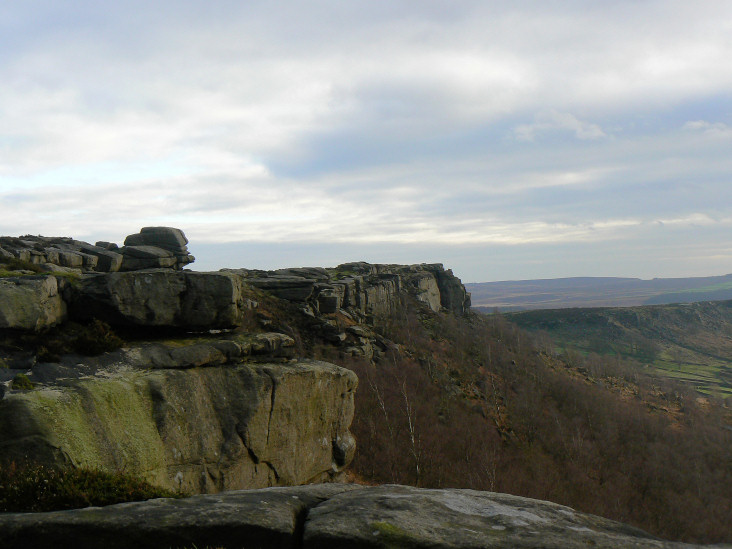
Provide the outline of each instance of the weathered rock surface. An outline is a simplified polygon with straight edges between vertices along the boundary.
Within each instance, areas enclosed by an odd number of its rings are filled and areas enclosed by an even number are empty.
[[[312,268],[297,268],[268,271],[241,269],[224,269],[223,271],[236,273],[242,277],[246,283],[271,293],[277,297],[294,302],[307,304],[313,311],[323,314],[330,314],[342,309],[362,319],[387,316],[400,306],[399,294],[403,291],[410,293],[429,307],[433,311],[438,311],[442,308],[458,314],[467,314],[470,307],[470,297],[460,281],[450,270],[445,271],[441,264],[401,265],[386,265],[357,262],[340,265],[332,269]]]
[[[22,462],[29,458],[50,466],[83,466],[137,474],[158,485],[199,494],[240,488],[299,484],[337,479],[353,457],[356,445],[349,429],[353,414],[353,399],[358,380],[353,372],[328,363],[313,361],[274,363],[248,363],[226,357],[226,346],[201,345],[165,352],[150,352],[149,348],[122,350],[111,356],[114,361],[107,368],[82,377],[61,379],[31,391],[8,391],[0,402],[0,456],[4,462]],[[250,354],[256,345],[273,348],[289,344],[279,333],[250,341]],[[222,342],[237,345],[236,339]],[[177,355],[181,364],[173,363]]]
[[[32,276],[0,278],[0,328],[6,328],[33,331],[37,331],[57,324],[65,320],[67,308],[58,290],[58,283],[56,278],[52,276],[40,277]]]
[[[304,529],[304,547],[334,548],[338,547],[491,548],[549,548],[564,549],[593,547],[600,548],[665,548],[685,546],[658,540],[636,528],[595,516],[579,513],[570,508],[547,502],[503,494],[454,489],[426,490],[411,487],[387,485],[339,494],[310,510]]]
[[[119,250],[126,257],[123,266],[123,270],[135,270],[144,268],[173,267],[179,269],[195,260],[189,253],[187,248],[188,240],[180,229],[168,227],[143,227],[139,233],[128,235],[124,242],[124,247]]]
[[[78,272],[109,272],[137,270],[151,268],[171,268],[179,270],[196,259],[189,253],[187,247],[188,240],[180,229],[168,227],[145,227],[138,233],[128,236],[125,241],[125,247],[121,248],[115,243],[97,241],[96,245],[66,237],[48,237],[29,235],[18,237],[0,237],[0,258],[14,258],[41,266],[44,270],[52,271],[54,266],[74,269]]]
[[[322,341],[341,347],[344,354],[378,360],[383,352],[394,345],[377,335],[369,329],[386,322],[403,307],[402,299],[410,294],[434,313],[441,310],[463,315],[468,313],[470,308],[470,296],[458,278],[440,264],[400,265],[383,265],[358,262],[343,264],[331,269],[313,268],[297,268],[268,271],[240,269],[226,269],[222,270],[241,277],[244,285],[253,286],[294,304],[311,318]],[[354,327],[364,328],[362,332],[353,331]]]
[[[433,311],[445,310],[464,315],[469,311],[470,299],[459,279],[439,264],[403,265],[374,265],[362,262],[344,264],[332,269],[305,267],[266,271],[242,269],[225,269],[218,273],[200,273],[182,272],[182,268],[194,260],[187,250],[188,240],[180,229],[168,227],[143,227],[140,232],[127,236],[122,247],[114,243],[99,241],[95,245],[65,237],[24,236],[20,237],[0,237],[0,263],[9,264],[18,259],[12,268],[17,269],[25,262],[35,269],[81,279],[72,291],[61,294],[70,310],[72,319],[86,320],[95,317],[114,325],[145,326],[199,330],[234,327],[241,324],[243,308],[249,308],[242,298],[242,286],[255,287],[281,299],[295,303],[311,316],[344,314],[355,322],[373,325],[388,317],[401,306],[401,297],[405,292],[411,294]],[[326,340],[341,343],[363,356],[370,356],[374,342],[349,341],[342,330],[332,334],[329,327],[324,326]],[[5,327],[25,329],[27,324],[8,320]],[[41,329],[58,321],[50,320],[30,329]],[[18,271],[19,275],[27,275],[31,271]]]
[[[601,548],[674,549],[704,547],[658,540],[638,529],[551,503],[514,496],[467,490],[428,490],[399,486],[368,487],[330,484],[227,492],[215,495],[203,495],[180,500],[164,499],[61,512],[0,515],[0,529],[3,533],[3,546],[9,549],[32,547],[116,548],[203,547],[254,548],[339,548],[485,549],[542,548],[546,549]]]
[[[242,299],[241,279],[229,272],[207,273],[158,269],[154,270],[111,273],[104,275],[89,275],[80,280],[75,289],[71,307],[72,316],[81,319],[98,318],[114,325],[122,324],[139,326],[182,327],[198,330],[239,326],[245,305]]]

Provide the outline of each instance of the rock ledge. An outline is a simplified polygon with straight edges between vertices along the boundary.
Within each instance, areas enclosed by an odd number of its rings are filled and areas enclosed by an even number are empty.
[[[503,494],[453,489],[431,490],[391,485],[372,487],[330,484],[227,492],[215,495],[202,495],[180,500],[162,499],[97,508],[47,513],[9,514],[0,515],[0,529],[3,533],[3,547],[7,549],[33,547],[115,548],[204,547],[254,548],[287,547],[320,548],[392,548],[396,547],[444,549],[542,548],[546,549],[603,548],[673,549],[704,547],[660,540],[638,529],[551,503]]]

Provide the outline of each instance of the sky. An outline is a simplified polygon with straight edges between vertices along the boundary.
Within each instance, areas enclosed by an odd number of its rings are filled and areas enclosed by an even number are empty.
[[[291,266],[332,266],[357,259],[377,263],[442,263],[466,282],[583,276],[680,277],[732,274],[732,2],[673,0],[486,1],[482,0],[138,1],[27,0],[0,4],[0,235],[37,234],[119,242],[144,226],[175,226],[186,232],[198,270],[238,267],[270,269]]]

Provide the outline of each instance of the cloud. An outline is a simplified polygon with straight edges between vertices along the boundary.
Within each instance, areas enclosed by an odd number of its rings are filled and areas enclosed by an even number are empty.
[[[683,125],[683,129],[694,132],[699,132],[715,138],[728,138],[732,137],[732,127],[722,122],[716,122],[714,123],[703,120],[698,120],[694,121],[690,121]]]
[[[596,124],[586,122],[580,120],[570,113],[563,113],[552,110],[535,115],[535,123],[529,124],[523,124],[515,127],[513,131],[515,138],[520,141],[534,141],[538,135],[547,133],[558,130],[564,130],[573,132],[576,138],[582,140],[590,140],[602,138],[607,136],[605,132]]]
[[[60,4],[49,2],[10,3],[0,8],[0,79],[0,234],[62,234],[118,241],[144,224],[180,225],[194,242],[350,244],[366,251],[420,249],[449,251],[451,246],[565,246],[569,243],[624,242],[629,250],[655,220],[663,220],[666,231],[728,231],[725,220],[732,216],[732,160],[727,153],[732,114],[718,107],[728,105],[732,84],[731,4],[717,0],[694,6],[685,2],[546,3],[533,1],[509,3],[423,1],[419,4],[356,1],[267,2],[130,2],[105,5],[73,0]]]

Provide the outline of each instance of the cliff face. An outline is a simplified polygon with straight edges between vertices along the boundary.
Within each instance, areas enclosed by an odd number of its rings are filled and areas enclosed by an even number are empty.
[[[470,307],[470,296],[458,278],[440,264],[398,265],[373,264],[358,262],[343,264],[331,269],[306,268],[263,271],[240,269],[227,271],[239,274],[246,283],[270,292],[280,298],[303,304],[315,313],[329,314],[342,308],[361,321],[372,322],[375,317],[386,316],[400,306],[400,292],[410,293],[435,312],[443,309],[458,314],[467,314]]]
[[[237,363],[213,354],[203,355],[200,344],[186,353],[185,347],[174,348],[182,356],[187,354],[200,357],[196,367],[181,360],[186,369],[160,365],[164,348],[128,348],[105,358],[105,368],[78,379],[59,379],[36,390],[8,393],[0,403],[0,458],[20,462],[30,459],[52,466],[79,466],[137,474],[157,485],[199,494],[239,488],[290,485],[337,479],[354,454],[355,443],[348,429],[353,416],[353,399],[358,380],[353,372],[324,362],[304,361],[281,363]]]
[[[331,269],[286,269],[266,272],[242,269],[228,269],[214,273],[179,271],[163,268],[101,274],[77,273],[70,279],[50,274],[0,278],[0,329],[41,331],[69,320],[101,319],[113,325],[143,326],[197,330],[240,327],[246,313],[252,306],[244,289],[254,287],[286,301],[297,304],[309,315],[326,315],[342,312],[358,323],[371,324],[399,309],[401,293],[411,294],[433,311],[445,310],[457,314],[467,314],[470,307],[470,296],[458,278],[438,264],[405,266],[350,263]]]

